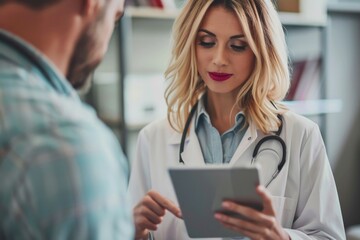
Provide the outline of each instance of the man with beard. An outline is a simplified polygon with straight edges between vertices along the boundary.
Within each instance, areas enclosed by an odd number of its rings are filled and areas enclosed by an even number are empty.
[[[126,196],[128,169],[127,162],[114,135],[101,123],[92,109],[81,102],[74,89],[83,86],[91,73],[103,57],[107,49],[114,25],[123,13],[124,0],[0,0],[0,239],[119,239],[124,240],[133,238],[133,229],[130,210]]]

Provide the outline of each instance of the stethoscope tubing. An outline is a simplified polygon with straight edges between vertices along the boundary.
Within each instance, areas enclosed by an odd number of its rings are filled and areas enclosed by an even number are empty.
[[[257,143],[255,147],[252,155],[251,164],[254,162],[259,151],[261,146],[267,141],[274,140],[279,142],[282,148],[282,157],[280,162],[277,167],[276,171],[272,174],[272,178],[265,184],[265,187],[269,187],[268,186],[277,176],[280,172],[284,166],[286,162],[287,150],[285,141],[280,137],[281,131],[282,133],[283,123],[283,118],[279,113],[278,117],[281,123],[280,124],[278,131],[274,132],[274,135],[269,135],[264,137]],[[181,164],[185,164],[183,160],[181,155],[184,150],[186,136],[190,126],[191,121],[195,113],[197,108],[198,102],[196,102],[194,106],[192,108],[186,121],[182,134],[179,151],[179,163]],[[277,107],[273,104],[275,108]]]
[[[184,127],[184,131],[183,129],[180,145],[179,156],[179,162],[182,164],[184,164],[184,162],[181,155],[184,150],[185,141],[188,130],[193,116],[194,116],[196,110],[197,108],[198,102],[198,100],[192,108],[190,112]]]

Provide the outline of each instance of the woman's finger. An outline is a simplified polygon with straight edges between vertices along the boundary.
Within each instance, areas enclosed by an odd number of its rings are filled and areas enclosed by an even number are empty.
[[[226,210],[237,213],[245,217],[249,221],[260,223],[263,223],[268,221],[267,216],[261,212],[255,209],[229,201],[225,201],[222,203],[222,207]]]
[[[148,192],[148,195],[155,200],[158,204],[172,213],[177,217],[182,219],[182,215],[179,207],[174,204],[173,202],[159,194],[158,192],[152,190]]]
[[[243,220],[230,217],[227,216],[223,214],[215,214],[215,218],[219,220],[225,227],[233,230],[253,239],[257,239],[259,238],[255,238],[255,236],[260,238],[258,239],[278,239],[278,235],[274,228],[268,228],[264,226],[254,224],[254,223]]]
[[[139,216],[144,217],[154,224],[158,224],[162,222],[162,216],[157,215],[157,214],[150,209],[145,206],[140,206],[139,208],[135,209],[134,213],[135,217],[135,218]]]
[[[153,231],[157,230],[157,224],[155,224],[150,221],[146,217],[142,216],[141,217],[135,218],[135,223],[136,229],[140,229],[143,230],[145,229]]]
[[[253,232],[256,232],[259,227],[255,224],[251,223],[252,222],[247,221],[234,217],[227,216],[226,214],[217,213],[213,216],[218,220],[222,223],[222,224],[235,227],[240,226],[238,229],[245,230]]]
[[[266,215],[275,216],[275,211],[273,207],[272,200],[270,195],[264,186],[260,185],[256,187],[256,190],[259,196],[262,198],[263,202],[263,208],[262,212],[266,214]]]
[[[143,199],[141,203],[145,206],[150,209],[156,214],[159,216],[164,216],[165,214],[165,209],[154,200],[150,195],[146,195]]]

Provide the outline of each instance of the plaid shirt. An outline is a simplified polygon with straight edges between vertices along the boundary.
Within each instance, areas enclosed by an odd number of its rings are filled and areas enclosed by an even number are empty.
[[[117,239],[124,240],[133,238],[133,230],[130,207],[126,194],[128,174],[128,165],[116,139],[109,129],[101,123],[92,109],[81,101],[72,87],[56,70],[47,59],[29,45],[14,36],[0,30],[0,111],[0,238],[11,239]],[[26,48],[46,70],[51,79],[45,78],[37,67],[23,52],[3,40],[4,35]]]

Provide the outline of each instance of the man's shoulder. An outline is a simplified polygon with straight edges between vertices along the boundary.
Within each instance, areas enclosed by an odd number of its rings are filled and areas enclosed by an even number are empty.
[[[50,94],[51,90],[45,82],[40,80],[38,76],[34,75],[31,70],[10,61],[6,61],[0,58],[0,102],[2,111],[8,111],[5,113],[15,113],[8,109],[15,107],[21,109],[21,106],[25,106],[30,109],[34,103],[38,104],[40,99],[42,103],[49,102],[49,98],[45,97]],[[18,113],[20,114],[23,112],[19,111]]]
[[[36,79],[34,78],[33,71],[33,66],[29,65],[23,65],[17,62],[16,62],[9,58],[5,58],[2,56],[0,56],[0,83],[2,87],[14,88],[12,87],[17,86],[18,86],[18,83],[24,84],[28,83],[30,86],[30,82],[33,86]]]
[[[0,131],[4,132],[13,131],[30,131],[48,130],[51,128],[57,128],[66,125],[67,129],[81,126],[81,122],[89,122],[89,119],[97,119],[94,111],[90,107],[86,106],[77,98],[73,98],[65,95],[59,94],[51,88],[37,76],[32,74],[24,69],[20,68],[9,70],[4,70],[0,65],[0,116],[2,124],[0,127]]]
[[[98,119],[95,112],[92,108],[81,102],[78,98],[74,98],[56,93],[56,91],[49,90],[26,83],[24,84],[11,84],[5,89],[0,89],[0,147],[2,148],[6,145],[18,149],[18,153],[27,156],[33,155],[33,159],[52,156],[51,158],[57,160],[75,164],[82,162],[89,161],[80,167],[90,167],[102,159],[106,158],[109,163],[114,162],[123,165],[125,161],[118,141],[108,128]],[[29,157],[23,161],[34,162]]]
[[[1,185],[0,198],[7,195],[12,198],[7,201],[4,206],[10,206],[11,201],[16,202],[25,212],[20,212],[23,216],[24,221],[41,223],[45,230],[70,221],[75,221],[91,219],[98,223],[102,217],[109,217],[102,213],[104,208],[114,213],[114,220],[122,218],[125,214],[125,210],[117,210],[123,208],[128,174],[128,164],[115,137],[107,127],[98,119],[93,111],[80,102],[41,91],[36,93],[27,95],[26,88],[23,93],[5,94],[0,90],[0,151],[2,155],[0,173]],[[15,214],[12,210],[6,210],[7,215],[2,217],[8,219]],[[26,191],[26,198],[21,197],[21,190]]]
[[[20,229],[29,224],[32,230],[38,230],[45,236],[49,230],[56,226],[64,227],[63,231],[68,231],[66,224],[72,221],[84,221],[95,230],[99,228],[91,223],[100,224],[103,218],[110,220],[110,211],[114,221],[121,220],[126,213],[122,208],[126,207],[125,196],[128,174],[128,168],[124,155],[116,154],[121,150],[116,150],[109,146],[104,146],[103,139],[88,139],[75,131],[72,135],[78,140],[70,142],[67,138],[54,138],[47,135],[34,135],[24,139],[18,138],[13,140],[12,151],[3,158],[0,177],[1,181],[0,198],[5,209],[0,208],[0,212],[4,212],[3,219],[11,221],[11,217],[19,213],[23,218],[15,223]],[[16,202],[19,209],[10,208],[11,202]],[[5,196],[9,196],[8,200],[4,200]]]

